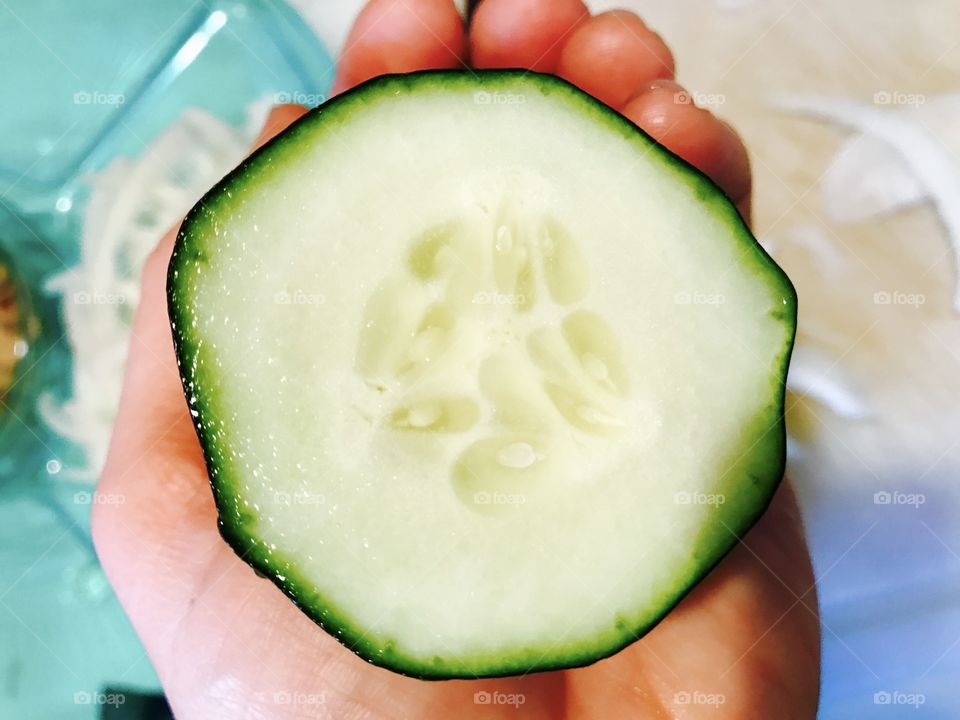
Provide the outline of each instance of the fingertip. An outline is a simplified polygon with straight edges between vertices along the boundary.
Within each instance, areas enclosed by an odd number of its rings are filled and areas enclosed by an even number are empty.
[[[613,10],[588,18],[573,31],[565,43],[560,56],[557,69],[558,74],[611,107],[621,108],[638,89],[656,79],[674,77],[674,60],[670,49],[659,35],[647,27],[637,15],[625,10]]]
[[[462,18],[451,0],[370,0],[357,17],[341,55],[333,92],[340,92],[378,75],[432,69],[461,67],[466,53],[466,37]]]
[[[308,108],[298,104],[280,104],[273,107],[269,113],[263,127],[252,148],[258,149],[293,123],[308,112]]]
[[[627,102],[622,113],[667,148],[700,170],[716,182],[729,198],[741,208],[749,210],[749,198],[751,186],[751,175],[749,159],[745,146],[732,127],[694,103],[690,93],[677,83],[669,80],[656,80]]]
[[[556,70],[565,40],[576,27],[590,15],[582,0],[483,0],[476,9],[472,20],[469,42],[472,63],[479,68],[523,68],[541,72],[552,72]]]

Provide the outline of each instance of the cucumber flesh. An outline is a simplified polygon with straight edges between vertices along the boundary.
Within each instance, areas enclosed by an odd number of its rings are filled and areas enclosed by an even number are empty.
[[[517,71],[419,73],[375,79],[313,111],[229,175],[192,210],[182,227],[169,269],[169,307],[183,381],[217,500],[222,534],[245,560],[280,587],[311,617],[364,659],[424,679],[493,676],[583,665],[613,653],[648,630],[727,552],[763,511],[782,476],[785,450],[783,419],[784,381],[795,330],[796,300],[788,279],[756,243],[731,203],[714,184],[611,110],[557,78]]]

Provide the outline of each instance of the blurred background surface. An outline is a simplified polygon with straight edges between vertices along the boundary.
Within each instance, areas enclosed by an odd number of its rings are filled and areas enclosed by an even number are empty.
[[[954,309],[960,236],[960,15],[955,0],[920,0],[909,5],[887,0],[678,0],[672,1],[587,2],[593,11],[619,6],[636,10],[675,49],[679,78],[696,101],[735,124],[750,149],[755,179],[755,233],[793,278],[801,300],[800,338],[790,381],[791,473],[804,509],[823,607],[823,718],[960,717],[955,681],[960,675],[960,491],[960,318]],[[333,64],[361,0],[295,0],[293,9],[277,0],[58,3],[51,0],[2,0],[0,9],[0,349],[0,718],[164,717],[153,671],[96,563],[87,531],[92,489],[106,450],[142,258],[168,226],[241,157],[271,103],[320,104],[329,92]]]

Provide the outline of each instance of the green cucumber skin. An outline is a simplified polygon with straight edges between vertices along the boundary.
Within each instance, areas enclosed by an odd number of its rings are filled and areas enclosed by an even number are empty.
[[[518,69],[478,71],[435,70],[374,78],[336,97],[297,120],[291,127],[259,149],[209,191],[187,215],[180,229],[168,267],[167,302],[177,360],[186,397],[195,396],[193,421],[203,452],[218,511],[219,532],[240,558],[267,577],[319,626],[367,662],[421,680],[473,679],[501,677],[587,666],[617,653],[653,629],[729,552],[766,511],[783,477],[786,462],[785,383],[797,325],[797,294],[789,279],[757,242],[732,202],[712,180],[681,158],[672,153],[627,119],[560,78]],[[189,280],[192,266],[206,264],[205,228],[229,190],[240,188],[276,155],[295,148],[300,137],[321,130],[324,123],[343,119],[377,93],[410,92],[421,86],[467,84],[472,90],[516,90],[519,81],[531,91],[565,94],[582,112],[589,113],[677,171],[701,199],[723,214],[751,260],[785,304],[775,317],[790,331],[781,355],[778,385],[764,437],[771,450],[770,463],[764,467],[763,477],[754,477],[755,499],[738,515],[736,525],[703,551],[673,592],[663,599],[660,613],[638,621],[618,621],[605,640],[582,647],[555,648],[546,658],[538,648],[524,649],[509,656],[484,657],[468,664],[448,664],[438,657],[431,663],[399,653],[390,642],[379,643],[351,624],[348,613],[314,592],[290,565],[281,572],[245,528],[247,517],[232,494],[225,459],[214,433],[204,427],[218,415],[203,394],[203,358],[198,340],[190,331]]]

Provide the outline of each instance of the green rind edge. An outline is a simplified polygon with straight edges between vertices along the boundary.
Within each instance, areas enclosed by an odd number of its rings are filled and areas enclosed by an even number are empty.
[[[271,156],[296,147],[296,140],[316,123],[325,123],[355,103],[361,106],[372,93],[414,89],[421,84],[463,82],[486,89],[498,83],[533,82],[541,93],[562,92],[613,129],[641,144],[678,170],[704,202],[710,202],[726,219],[757,267],[783,301],[784,309],[777,317],[789,331],[781,354],[776,401],[767,408],[763,445],[772,450],[772,462],[761,481],[756,481],[755,502],[720,534],[708,533],[698,541],[690,568],[674,591],[665,595],[658,611],[630,623],[621,621],[588,647],[560,646],[533,661],[536,650],[522,650],[510,658],[487,657],[446,667],[439,657],[430,663],[394,650],[390,641],[379,644],[351,624],[348,612],[307,589],[312,585],[288,566],[283,571],[284,581],[278,577],[277,558],[270,559],[244,527],[244,515],[222,474],[223,468],[215,437],[204,430],[203,420],[217,416],[200,393],[196,394],[194,425],[202,448],[219,515],[219,532],[239,557],[272,582],[323,629],[367,662],[408,676],[426,680],[491,678],[582,667],[612,656],[650,631],[716,566],[766,511],[782,478],[786,463],[785,383],[796,331],[797,295],[788,277],[756,240],[732,202],[715,183],[690,164],[670,152],[632,122],[560,78],[519,69],[479,71],[435,70],[374,78],[334,98],[296,121],[292,126],[251,155],[207,193],[187,215],[179,231],[168,269],[167,301],[177,359],[186,395],[200,374],[196,369],[201,360],[198,339],[190,335],[189,303],[179,301],[187,293],[188,261],[203,260],[204,227],[228,189],[242,186],[248,177],[269,166]]]

